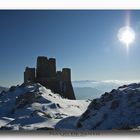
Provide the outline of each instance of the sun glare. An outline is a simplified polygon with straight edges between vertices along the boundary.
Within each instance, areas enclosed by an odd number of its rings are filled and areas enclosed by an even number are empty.
[[[125,44],[127,48],[128,46],[129,48],[129,46],[133,41],[134,43],[135,38],[135,34],[134,30],[130,27],[129,26],[125,26],[125,27],[120,28],[118,33],[118,37],[119,41]]]

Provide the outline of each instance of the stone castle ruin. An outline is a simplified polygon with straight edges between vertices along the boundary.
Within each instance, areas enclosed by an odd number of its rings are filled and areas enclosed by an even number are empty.
[[[62,97],[70,99],[76,99],[74,93],[74,92],[71,81],[71,69],[67,68],[63,68],[62,71],[56,71],[56,59],[54,58],[48,58],[44,56],[39,56],[37,59],[37,64],[36,68],[32,68],[26,67],[24,74],[24,83],[32,82],[39,83],[47,88],[52,90],[52,92],[57,93],[59,93]]]

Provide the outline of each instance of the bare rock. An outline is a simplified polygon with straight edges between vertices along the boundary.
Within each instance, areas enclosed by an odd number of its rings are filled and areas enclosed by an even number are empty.
[[[113,100],[111,104],[111,105],[110,109],[114,109],[113,110],[117,108],[119,106],[119,102],[117,100]]]
[[[89,108],[90,110],[90,108],[98,110],[105,104],[101,102],[96,99],[95,99],[90,103]]]
[[[36,98],[35,93],[33,92],[29,92],[27,93],[26,93],[17,97],[16,98],[16,103],[15,103],[17,106],[17,108],[21,108],[28,104],[30,104],[34,102]]]
[[[101,98],[103,102],[106,101],[104,102],[111,101],[113,99],[113,95],[111,93],[105,92],[105,94],[103,94]]]
[[[11,86],[9,90],[11,92],[13,92],[16,88],[16,86]]]

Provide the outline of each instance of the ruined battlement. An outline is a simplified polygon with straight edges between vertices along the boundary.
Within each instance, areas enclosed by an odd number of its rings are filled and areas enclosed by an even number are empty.
[[[24,81],[25,83],[29,81],[35,82],[35,68],[31,68],[27,67],[26,68],[24,72]]]
[[[51,89],[53,93],[58,93],[65,98],[71,99],[75,99],[75,97],[71,81],[71,69],[69,68],[63,68],[62,71],[56,71],[56,59],[54,58],[48,58],[44,56],[38,56],[37,61],[36,68],[32,68],[26,67],[24,74],[24,83],[27,83],[29,81],[33,82],[37,82],[41,84],[47,88]]]
[[[63,68],[62,71],[62,76],[61,76],[63,81],[71,81],[71,70],[68,68]]]

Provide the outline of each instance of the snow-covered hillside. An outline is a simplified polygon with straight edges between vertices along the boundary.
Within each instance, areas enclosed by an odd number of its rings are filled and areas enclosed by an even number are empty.
[[[41,85],[39,84],[29,84],[27,85],[23,84],[23,85],[15,87],[10,88],[8,92],[3,92],[5,93],[0,94],[0,125],[1,129],[24,130],[48,129],[54,129],[57,124],[57,128],[59,128],[59,123],[61,127],[62,125],[60,122],[64,119],[68,117],[77,116],[77,118],[86,110],[88,105],[89,105],[90,101],[86,100],[73,100],[63,99],[60,95],[52,93],[49,89],[47,89]]]
[[[20,86],[15,87],[11,87],[8,92],[3,92],[0,96],[0,129],[16,130],[48,130],[53,129],[57,130],[64,129],[71,130],[69,129],[86,130],[114,130],[127,129],[140,130],[140,83],[134,84],[125,85],[113,90],[109,92],[104,93],[101,97],[93,100],[92,102],[88,100],[70,100],[62,98],[59,94],[54,94],[48,89],[39,84],[26,84],[28,85],[23,84]]]
[[[119,89],[114,89],[109,93],[107,93],[107,92],[100,97],[101,98],[95,99],[93,100],[88,107],[88,108],[81,116],[78,120],[76,124],[76,125],[78,129],[99,130],[103,130],[122,129],[130,129],[139,128],[140,124],[140,83],[135,83],[133,84],[125,85],[118,88]]]

